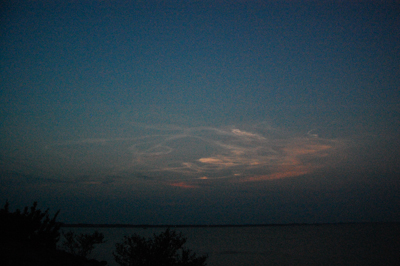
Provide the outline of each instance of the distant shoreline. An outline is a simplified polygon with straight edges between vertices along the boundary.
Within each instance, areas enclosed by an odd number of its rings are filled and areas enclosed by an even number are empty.
[[[183,225],[170,225],[166,224],[162,225],[134,224],[97,224],[75,223],[71,224],[63,223],[62,222],[61,227],[75,227],[98,228],[212,228],[235,227],[263,227],[286,226],[310,226],[333,225],[341,225],[372,224],[400,224],[400,222],[345,222],[341,223],[299,223],[277,224],[244,224],[240,225],[232,224],[210,225],[193,225],[189,224]]]

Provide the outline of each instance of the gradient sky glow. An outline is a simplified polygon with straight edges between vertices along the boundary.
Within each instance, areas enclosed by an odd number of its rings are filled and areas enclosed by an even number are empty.
[[[37,200],[40,208],[61,209],[59,220],[70,223],[191,224],[235,224],[400,221],[400,21],[400,3],[396,1],[156,1],[24,1],[5,1],[0,6],[0,196],[3,205],[7,199],[12,208],[21,208]]]

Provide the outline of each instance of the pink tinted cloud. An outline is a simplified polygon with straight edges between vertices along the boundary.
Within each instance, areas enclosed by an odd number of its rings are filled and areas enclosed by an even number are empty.
[[[182,188],[188,189],[189,188],[198,188],[198,186],[189,184],[185,182],[177,182],[175,183],[171,183],[170,186],[172,186]]]

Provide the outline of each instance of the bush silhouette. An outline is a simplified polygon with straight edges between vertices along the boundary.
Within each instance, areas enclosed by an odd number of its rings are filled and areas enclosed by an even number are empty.
[[[94,245],[98,244],[105,243],[103,234],[96,231],[92,234],[75,234],[70,231],[68,232],[63,232],[64,239],[62,247],[68,252],[72,254],[80,256],[85,257],[90,254],[94,247]]]
[[[4,208],[0,210],[0,241],[3,243],[20,243],[44,247],[52,249],[56,249],[56,245],[59,239],[60,235],[59,231],[61,224],[55,221],[59,211],[56,213],[53,218],[49,219],[48,209],[43,212],[37,208],[37,202],[33,203],[32,208],[25,207],[22,212],[18,209],[14,212],[9,212],[9,204],[7,201]]]
[[[154,237],[146,239],[136,234],[124,237],[123,243],[117,243],[115,252],[113,254],[116,262],[122,266],[200,266],[204,266],[207,256],[201,256],[197,257],[195,253],[190,250],[183,247],[186,242],[186,238],[183,237],[181,233],[177,233],[168,229],[159,235],[154,235]]]
[[[57,245],[60,235],[59,230],[62,224],[55,221],[59,211],[54,216],[51,220],[47,210],[43,212],[37,208],[37,202],[33,203],[32,208],[25,207],[22,212],[18,209],[14,212],[10,212],[8,202],[6,202],[4,208],[0,209],[0,265],[15,266],[29,265],[32,266],[89,266],[103,266],[108,264],[105,261],[89,260],[83,257],[77,256],[57,249]],[[100,238],[99,234],[93,234],[86,239],[98,241]],[[90,250],[89,240],[87,244],[81,245],[86,247],[86,252]]]

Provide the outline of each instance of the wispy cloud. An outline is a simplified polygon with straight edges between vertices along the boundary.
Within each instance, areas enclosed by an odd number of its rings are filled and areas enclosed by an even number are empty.
[[[109,176],[124,176],[117,181],[135,180],[139,178],[143,180],[159,180],[173,186],[185,188],[194,188],[202,184],[198,181],[226,178],[238,181],[258,181],[293,177],[309,173],[327,165],[331,162],[331,158],[343,143],[339,140],[327,139],[320,138],[315,135],[304,134],[303,136],[283,134],[277,135],[277,129],[273,129],[269,126],[225,127],[189,127],[167,126],[146,126],[139,126],[142,134],[131,138],[97,139],[86,139],[46,146],[48,150],[53,150],[55,154],[60,154],[65,158],[81,159],[95,165],[96,161],[104,163],[97,167],[101,168],[102,184],[112,183],[117,180]],[[118,160],[110,156],[120,156]],[[86,147],[83,152],[83,143]]]
[[[170,183],[171,186],[183,188],[199,188],[199,186],[190,184],[186,182],[179,182],[175,183]]]

